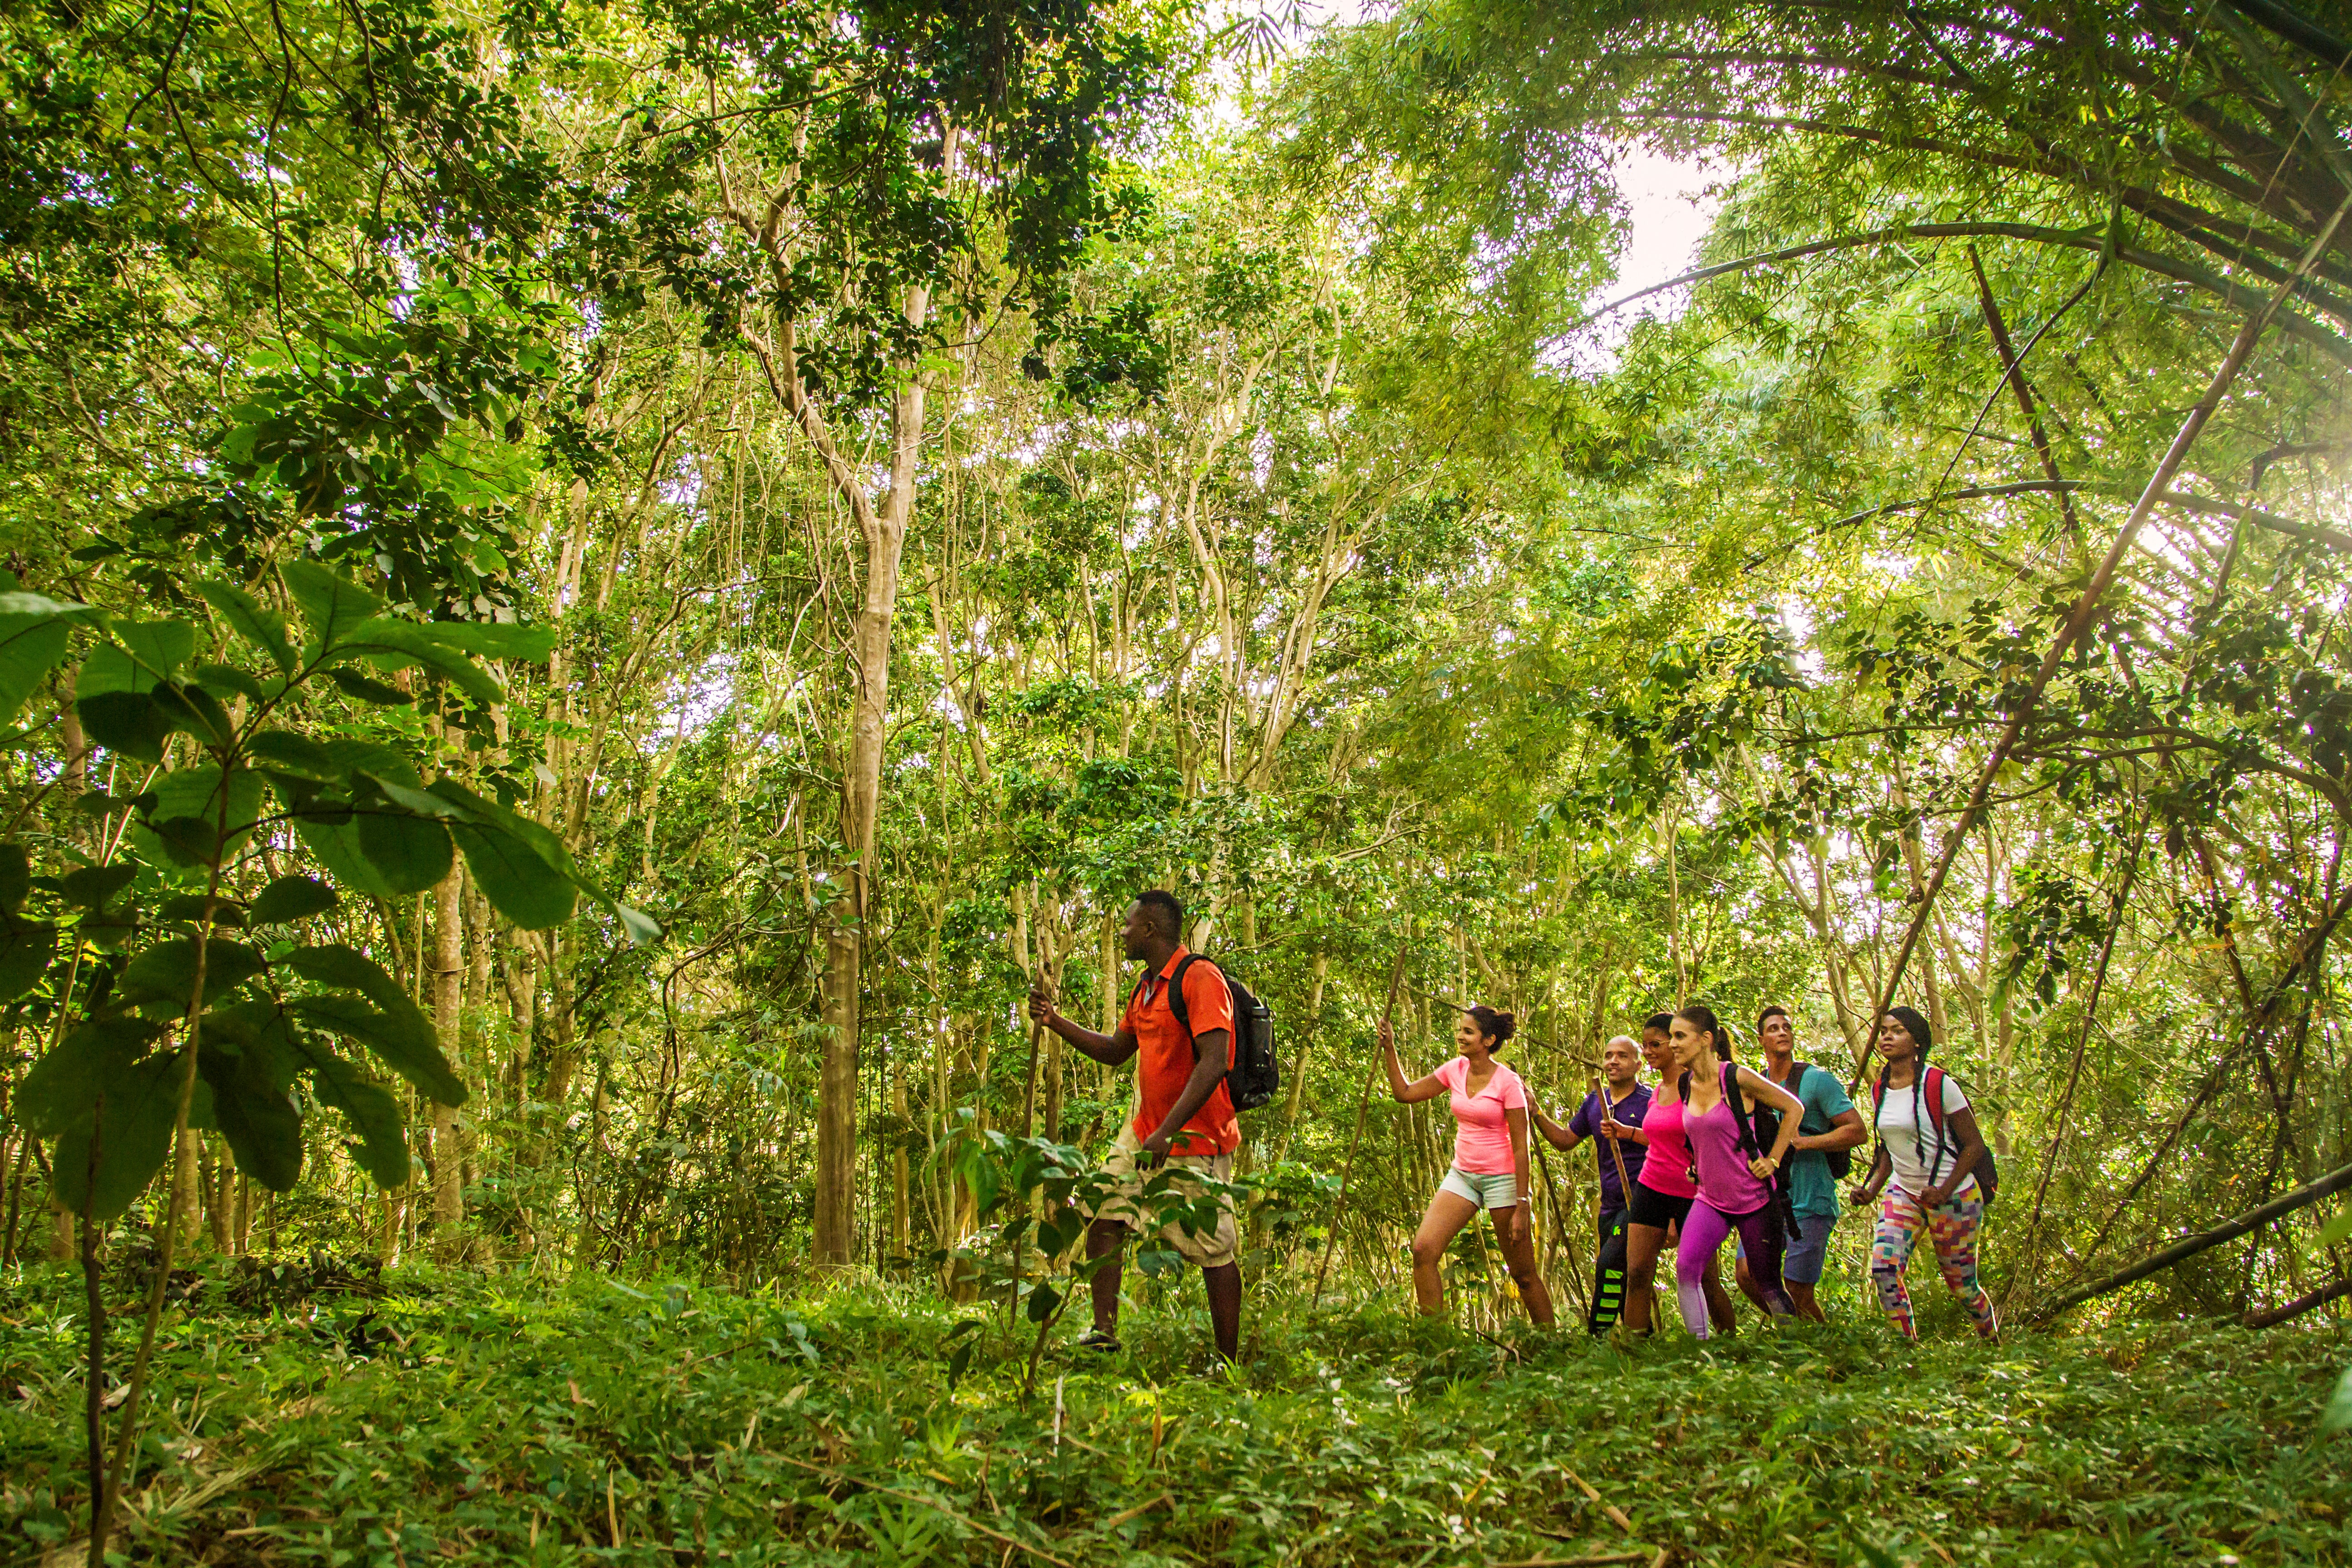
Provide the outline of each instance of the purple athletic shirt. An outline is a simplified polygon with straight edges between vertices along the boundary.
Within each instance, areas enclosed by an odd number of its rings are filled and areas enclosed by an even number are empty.
[[[1600,1094],[1589,1093],[1568,1126],[1579,1138],[1594,1140],[1600,1167],[1602,1206],[1606,1209],[1622,1208],[1628,1201],[1619,1183],[1616,1161],[1612,1158],[1610,1142],[1599,1135],[1601,1115]],[[1644,1121],[1653,1097],[1649,1088],[1638,1085],[1625,1099],[1615,1103],[1611,1112],[1612,1119],[1623,1125],[1639,1126]],[[1618,1140],[1614,1147],[1622,1152],[1625,1174],[1628,1180],[1638,1180],[1647,1151],[1643,1145],[1631,1140]]]

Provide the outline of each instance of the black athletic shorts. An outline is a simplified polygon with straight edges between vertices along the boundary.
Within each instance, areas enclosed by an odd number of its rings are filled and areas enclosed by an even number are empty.
[[[1683,1221],[1687,1215],[1696,1198],[1669,1196],[1637,1181],[1627,1217],[1629,1225],[1649,1226],[1664,1231]]]

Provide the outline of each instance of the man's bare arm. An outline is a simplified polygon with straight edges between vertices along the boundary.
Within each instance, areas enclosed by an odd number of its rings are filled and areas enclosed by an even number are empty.
[[[1087,1029],[1060,1015],[1041,991],[1033,988],[1028,999],[1027,1012],[1033,1020],[1040,1022],[1088,1058],[1107,1067],[1120,1066],[1135,1055],[1139,1043],[1131,1031],[1122,1026],[1109,1036]]]

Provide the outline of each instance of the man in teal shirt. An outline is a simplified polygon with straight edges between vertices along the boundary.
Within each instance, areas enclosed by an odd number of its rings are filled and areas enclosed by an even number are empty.
[[[1786,1010],[1774,1005],[1765,1008],[1758,1019],[1758,1033],[1765,1058],[1764,1073],[1800,1099],[1805,1108],[1798,1137],[1793,1141],[1787,1171],[1789,1195],[1799,1233],[1787,1238],[1782,1263],[1782,1282],[1800,1314],[1819,1321],[1823,1319],[1814,1291],[1825,1267],[1828,1241],[1841,1206],[1829,1154],[1852,1149],[1867,1140],[1867,1129],[1835,1076],[1822,1068],[1795,1061],[1793,1025]],[[1762,1308],[1764,1300],[1751,1279],[1744,1253],[1736,1268],[1741,1290]]]

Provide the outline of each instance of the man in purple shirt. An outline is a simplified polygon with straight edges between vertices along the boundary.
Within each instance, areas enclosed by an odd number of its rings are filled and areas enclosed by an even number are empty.
[[[1599,1246],[1594,1272],[1594,1298],[1587,1321],[1591,1332],[1601,1332],[1619,1320],[1624,1301],[1626,1186],[1638,1179],[1646,1148],[1622,1131],[1642,1125],[1652,1100],[1651,1091],[1639,1083],[1641,1060],[1635,1042],[1622,1035],[1609,1041],[1601,1054],[1604,1089],[1589,1095],[1565,1127],[1531,1104],[1538,1132],[1563,1153],[1589,1139],[1598,1141],[1601,1210],[1598,1224]]]

